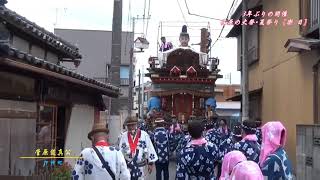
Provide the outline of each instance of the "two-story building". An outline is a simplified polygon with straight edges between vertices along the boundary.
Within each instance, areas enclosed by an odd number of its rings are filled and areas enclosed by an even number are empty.
[[[67,29],[55,29],[54,32],[58,35],[75,44],[79,47],[79,51],[83,56],[81,64],[76,69],[76,71],[86,75],[87,76],[92,78],[103,82],[110,83],[112,74],[110,73],[111,61],[112,37],[112,31],[96,30]],[[122,32],[121,51],[120,79],[121,95],[119,98],[121,110],[126,111],[129,109],[129,81],[130,53],[133,43],[133,32]],[[109,103],[108,98],[105,98],[105,101]]]
[[[61,65],[63,61],[78,65],[81,61],[81,56],[78,48],[13,11],[5,7],[6,1],[0,1],[0,124],[0,157],[2,161],[0,167],[0,179],[8,179],[5,175],[28,176],[43,173],[53,168],[53,166],[44,166],[43,161],[52,159],[35,159],[34,156],[53,156],[52,150],[62,149],[64,154],[66,149],[72,150],[70,155],[77,156],[83,148],[91,146],[91,142],[87,138],[87,133],[91,130],[93,122],[99,120],[100,111],[105,111],[106,107],[103,101],[102,95],[117,98],[120,93],[120,88],[96,80],[71,70]],[[50,152],[48,155],[44,154],[46,148]],[[36,154],[38,148],[42,153]],[[26,159],[20,157],[32,157]]]
[[[319,49],[320,41],[319,37],[320,17],[320,4],[318,0],[294,0],[272,1],[263,1],[249,0],[248,7],[247,16],[250,9],[252,15],[248,18],[247,25],[247,42],[248,46],[247,53],[249,88],[249,114],[250,118],[262,118],[263,122],[278,120],[284,124],[288,132],[288,137],[286,145],[286,149],[289,153],[290,158],[296,165],[296,124],[308,124],[319,123],[319,105],[320,101],[319,94],[319,66],[320,53]],[[226,37],[234,37],[238,39],[238,70],[241,70],[242,35],[241,22],[240,25],[235,25]],[[230,18],[235,20],[242,19],[242,3]],[[252,25],[249,25],[250,19],[254,19]],[[255,16],[258,12],[259,16]]]

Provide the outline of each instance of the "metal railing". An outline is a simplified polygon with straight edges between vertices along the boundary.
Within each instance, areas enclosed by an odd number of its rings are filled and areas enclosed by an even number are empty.
[[[129,78],[121,78],[120,81],[120,85],[123,86],[128,86],[129,84]]]

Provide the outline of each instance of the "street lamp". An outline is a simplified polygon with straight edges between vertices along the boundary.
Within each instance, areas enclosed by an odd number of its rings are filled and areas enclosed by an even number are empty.
[[[143,50],[144,49],[148,49],[149,47],[149,43],[146,38],[140,37],[138,37],[134,42],[135,48],[140,49],[142,52]]]

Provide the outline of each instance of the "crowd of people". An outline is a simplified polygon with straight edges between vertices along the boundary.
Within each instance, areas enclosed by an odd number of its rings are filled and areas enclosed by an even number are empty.
[[[169,180],[169,163],[176,163],[176,169],[175,180],[194,180],[192,179],[206,180],[218,179],[223,180],[258,180],[267,179],[269,180],[292,179],[292,167],[284,148],[287,134],[284,126],[278,121],[268,122],[261,127],[261,121],[256,121],[248,120],[241,123],[237,123],[233,126],[232,131],[228,128],[226,119],[215,120],[211,119],[206,122],[191,118],[188,122],[187,128],[178,122],[173,115],[170,125],[162,118],[158,118],[154,120],[155,127],[151,130],[138,125],[138,121],[136,117],[128,117],[126,124],[126,131],[121,134],[119,138],[119,143],[117,147],[109,146],[107,142],[108,130],[104,124],[95,124],[92,130],[88,135],[88,139],[92,140],[93,147],[84,149],[81,153],[81,157],[76,164],[72,175],[73,179],[108,179],[139,180],[148,179],[145,170],[151,173],[155,166],[157,180]],[[175,156],[176,161],[169,161]]]

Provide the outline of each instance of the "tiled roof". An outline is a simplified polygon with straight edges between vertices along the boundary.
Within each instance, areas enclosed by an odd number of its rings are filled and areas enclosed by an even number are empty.
[[[17,61],[33,66],[53,72],[63,75],[71,77],[76,79],[90,84],[95,85],[101,88],[110,95],[116,97],[120,94],[120,88],[117,87],[110,84],[106,84],[88,77],[65,68],[65,67],[43,60],[21,51],[17,49],[11,47],[7,44],[0,44],[0,57],[12,59],[12,60]],[[0,61],[1,63],[1,58]]]
[[[39,40],[42,42],[64,54],[64,57],[74,59],[78,59],[82,58],[78,51],[78,48],[70,43],[66,41],[54,34],[50,32],[39,26],[33,22],[30,21],[24,17],[11,10],[0,4],[0,19],[6,23],[20,30],[34,38]]]

